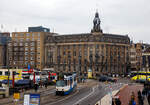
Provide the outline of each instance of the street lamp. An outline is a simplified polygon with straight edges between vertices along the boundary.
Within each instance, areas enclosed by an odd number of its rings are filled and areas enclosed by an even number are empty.
[[[71,66],[70,68],[71,62],[71,57],[72,56],[68,55],[68,65],[69,71],[70,73],[70,70]]]
[[[87,69],[87,61],[88,60],[84,59],[84,79],[86,77]]]
[[[98,64],[99,56],[96,52],[95,59],[95,70],[98,71]]]
[[[61,57],[59,56],[61,55],[57,56],[57,62],[58,70],[59,72],[60,61]]]
[[[79,81],[80,83],[80,79],[81,69],[81,55],[79,55],[78,59],[79,57],[79,70],[78,71]]]

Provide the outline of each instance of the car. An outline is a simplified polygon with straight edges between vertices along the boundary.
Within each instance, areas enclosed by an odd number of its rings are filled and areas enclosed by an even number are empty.
[[[104,82],[108,80],[108,77],[106,76],[100,76],[99,81]]]
[[[108,77],[108,80],[106,81],[110,82],[114,82],[118,81],[114,78]]]

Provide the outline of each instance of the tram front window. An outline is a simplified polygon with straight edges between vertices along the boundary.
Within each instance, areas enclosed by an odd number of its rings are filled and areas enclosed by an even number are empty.
[[[56,86],[58,87],[62,87],[66,85],[66,82],[61,80],[60,80],[56,82]]]

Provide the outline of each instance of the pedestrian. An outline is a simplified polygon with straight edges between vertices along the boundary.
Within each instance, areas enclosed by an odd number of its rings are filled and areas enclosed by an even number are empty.
[[[44,83],[46,84],[44,84],[46,89],[47,89],[47,82]]]
[[[121,105],[121,102],[119,98],[116,98],[115,103],[117,105]]]
[[[129,101],[129,105],[136,105],[135,99],[135,95],[133,91],[131,94],[131,100]]]
[[[143,101],[143,97],[140,90],[138,92],[138,99],[139,105],[143,105],[144,104]]]
[[[133,91],[131,94],[131,100],[134,100],[135,98],[135,93]]]
[[[115,99],[113,97],[112,101],[112,105],[115,105]]]
[[[39,91],[38,90],[38,84],[36,82],[34,86],[35,92]]]
[[[134,100],[130,100],[129,105],[136,105],[136,102]]]

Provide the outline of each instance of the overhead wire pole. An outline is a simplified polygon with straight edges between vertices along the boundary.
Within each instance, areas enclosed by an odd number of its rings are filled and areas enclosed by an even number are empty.
[[[9,77],[10,73],[9,68],[9,52],[6,53],[8,53],[7,56],[8,54],[7,59],[7,63],[8,75],[8,84],[7,84],[9,88]]]

